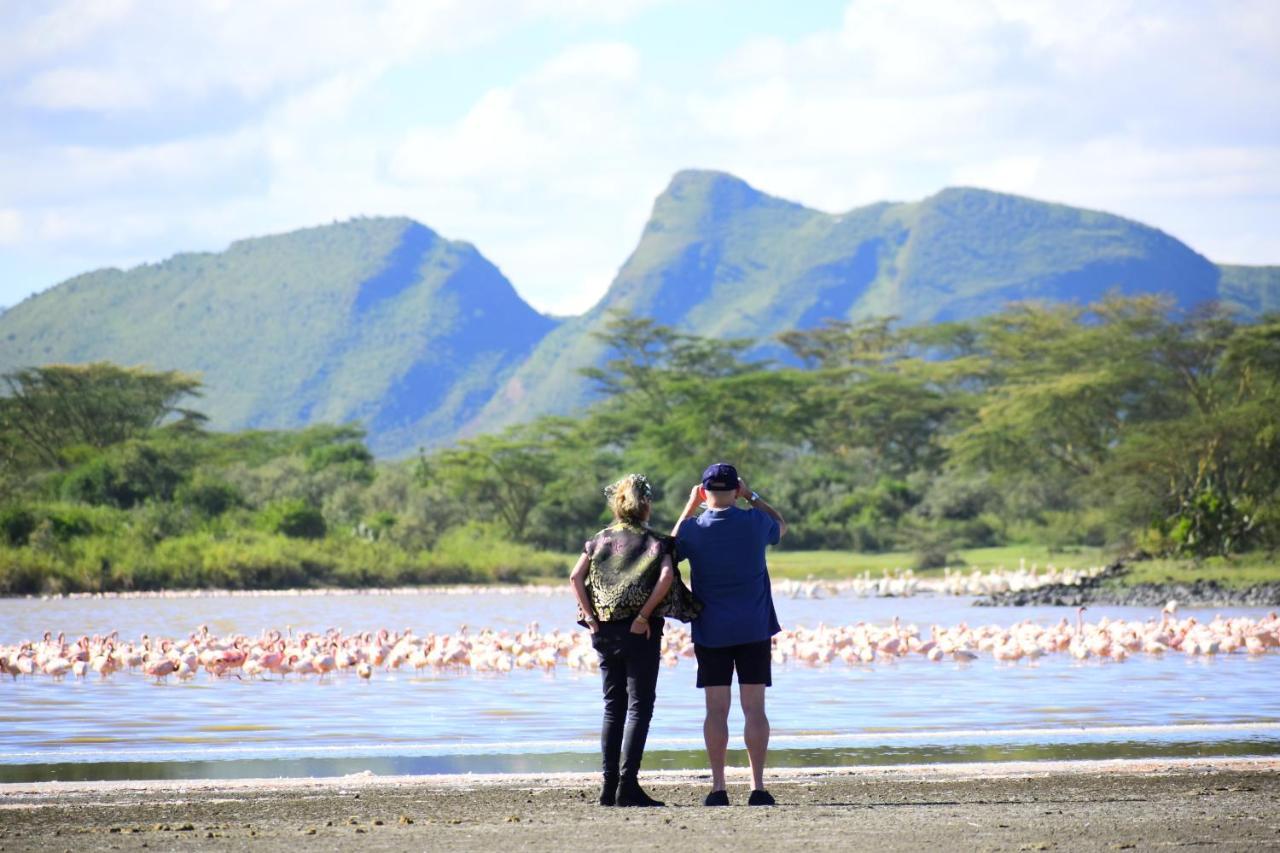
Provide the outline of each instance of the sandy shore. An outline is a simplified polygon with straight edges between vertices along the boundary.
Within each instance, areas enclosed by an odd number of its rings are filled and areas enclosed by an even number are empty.
[[[594,805],[595,779],[579,774],[301,779],[176,782],[47,783],[0,785],[0,850],[159,849],[187,848],[281,850],[293,848],[383,850],[617,850],[940,849],[1031,850],[1155,849],[1191,845],[1228,850],[1280,849],[1280,761],[1273,759],[1071,762],[792,770],[776,773],[769,784],[781,804],[773,809],[745,807],[746,783],[740,772],[730,778],[731,809],[707,809],[700,805],[707,781],[700,773],[645,774],[649,790],[670,805],[664,809],[607,809]]]

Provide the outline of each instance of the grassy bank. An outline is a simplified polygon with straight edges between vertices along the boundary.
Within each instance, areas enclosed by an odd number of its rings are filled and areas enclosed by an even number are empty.
[[[771,575],[776,579],[804,579],[810,576],[825,579],[853,578],[869,571],[877,578],[883,570],[909,569],[916,565],[917,555],[912,551],[899,551],[876,553],[859,553],[823,550],[809,551],[773,550],[768,559]],[[963,571],[999,569],[1016,570],[1024,559],[1028,569],[1035,564],[1041,572],[1047,567],[1082,569],[1101,564],[1105,559],[1102,549],[1084,547],[1070,551],[1054,550],[1042,545],[1010,545],[1006,546],[959,550],[955,554],[956,560],[950,568]],[[943,567],[929,569],[915,569],[915,574],[922,576],[943,574]]]
[[[1198,580],[1213,581],[1232,588],[1246,587],[1264,583],[1280,582],[1280,554],[1256,552],[1229,558],[1215,557],[1196,562],[1188,560],[1156,559],[1131,564],[1129,573],[1120,578],[1120,582],[1129,586],[1141,583],[1191,583]]]
[[[37,548],[0,548],[0,594],[15,595],[198,589],[228,589],[239,590],[329,587],[368,588],[434,584],[523,582],[533,577],[564,577],[571,559],[524,545],[477,536],[475,530],[462,528],[445,534],[432,549],[410,550],[389,542],[369,541],[353,536],[331,536],[314,540],[298,539],[256,530],[238,530],[223,535],[201,532],[150,542],[138,537],[89,536]]]
[[[1164,558],[1131,563],[1128,572],[1114,582],[1122,586],[1152,583],[1192,583],[1198,580],[1213,581],[1230,588],[1240,588],[1280,581],[1280,553],[1253,552],[1228,558],[1214,557],[1200,561]],[[769,557],[770,574],[776,579],[843,579],[859,576],[868,571],[877,578],[883,570],[905,569],[913,565],[916,556],[911,552],[849,553],[835,551],[773,551]],[[1012,545],[1000,547],[962,550],[954,555],[959,558],[952,569],[967,572],[974,570],[1017,569],[1023,559],[1028,569],[1035,564],[1041,572],[1047,567],[1083,569],[1109,562],[1115,557],[1099,548],[1081,548],[1066,552],[1037,545]],[[917,576],[941,575],[943,568],[915,570]]]
[[[550,552],[486,536],[475,528],[448,532],[431,550],[411,551],[386,542],[371,542],[349,536],[330,536],[320,540],[300,540],[258,531],[238,531],[231,535],[190,534],[151,544],[127,537],[90,536],[44,550],[0,547],[0,595],[172,589],[266,589],[328,587],[368,588],[457,583],[510,583],[563,584],[578,555]],[[1156,559],[1131,564],[1129,572],[1114,582],[1124,586],[1146,583],[1187,583],[1208,579],[1233,588],[1280,581],[1280,555],[1258,552],[1232,558],[1211,558],[1203,561]],[[767,561],[774,580],[811,578],[837,580],[909,569],[917,562],[914,552],[857,553],[828,550],[793,551],[772,550]],[[1030,568],[1084,569],[1108,562],[1113,557],[1097,547],[1065,551],[1041,545],[1012,545],[957,551],[951,569],[959,571]],[[921,577],[942,575],[944,568],[913,569]]]

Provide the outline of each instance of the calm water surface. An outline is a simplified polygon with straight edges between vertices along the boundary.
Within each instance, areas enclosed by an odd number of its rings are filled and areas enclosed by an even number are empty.
[[[206,678],[156,685],[138,673],[58,682],[42,677],[0,682],[0,780],[325,775],[367,770],[379,773],[592,769],[596,763],[600,703],[598,674],[560,670],[551,674],[521,671],[490,675],[396,671],[363,682],[350,675],[271,682]],[[874,666],[776,667],[769,698],[775,765],[821,765],[1085,757],[1280,754],[1280,653],[1263,656],[1135,657],[1124,663],[1074,660],[1062,654],[1010,665],[985,658],[965,665],[912,658]],[[483,591],[462,595],[422,594],[156,599],[0,600],[0,642],[12,642],[51,630],[76,635],[117,629],[125,637],[182,635],[205,623],[211,631],[255,634],[268,627],[452,631],[461,625],[517,630],[536,620],[543,630],[576,628],[568,594]],[[890,621],[895,615],[926,630],[931,623],[1009,624],[1026,619],[1048,624],[1075,612],[1067,608],[984,609],[972,607],[969,599],[920,597],[909,599],[777,599],[780,620],[789,627]],[[646,767],[701,767],[701,693],[695,689],[691,660],[663,670]],[[1089,617],[1151,618],[1152,609],[1096,607]],[[1233,609],[1230,614],[1261,616],[1264,610]],[[741,728],[736,709],[730,726]]]

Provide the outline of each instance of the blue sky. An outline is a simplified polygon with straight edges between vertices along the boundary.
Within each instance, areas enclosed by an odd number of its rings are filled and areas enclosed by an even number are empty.
[[[160,260],[179,251],[222,249],[232,240],[363,215],[410,215],[449,237],[474,242],[542,311],[583,311],[600,296],[638,237],[654,197],[680,167],[732,171],[768,192],[833,212],[883,199],[914,200],[950,185],[974,185],[1115,212],[1161,227],[1216,261],[1280,264],[1280,3],[1263,0],[1129,2],[1125,0],[802,1],[592,0],[256,0],[0,2],[0,305],[9,305],[81,271]]]

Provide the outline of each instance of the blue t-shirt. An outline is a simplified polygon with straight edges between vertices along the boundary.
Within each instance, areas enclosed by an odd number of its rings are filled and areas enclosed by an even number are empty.
[[[765,547],[779,543],[780,530],[778,522],[762,511],[730,507],[723,509],[709,509],[697,517],[683,521],[677,531],[677,550],[680,558],[689,560],[691,589],[704,605],[701,615],[692,622],[692,636],[696,644],[712,647],[723,647],[766,640],[781,630],[772,601],[770,580],[765,558]]]

